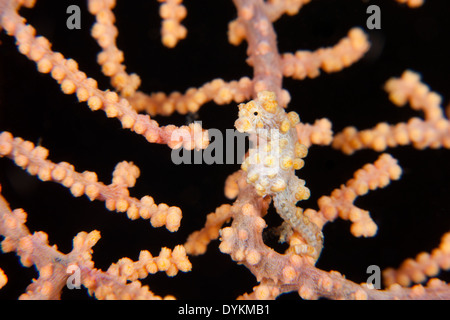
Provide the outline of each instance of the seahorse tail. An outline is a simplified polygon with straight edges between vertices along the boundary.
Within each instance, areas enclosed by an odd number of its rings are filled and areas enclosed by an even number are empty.
[[[290,197],[289,190],[284,191],[286,192],[281,192],[274,195],[274,205],[278,213],[287,224],[295,231],[299,233],[306,243],[305,245],[300,245],[295,248],[297,254],[305,254],[310,256],[317,260],[323,247],[323,234],[316,224],[309,220],[309,218],[303,214],[303,209],[295,206],[293,201],[285,201]]]

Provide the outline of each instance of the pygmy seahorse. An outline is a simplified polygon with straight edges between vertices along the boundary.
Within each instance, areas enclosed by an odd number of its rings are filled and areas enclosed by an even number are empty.
[[[247,182],[253,185],[258,195],[263,196],[269,195],[273,197],[274,205],[277,212],[290,227],[288,232],[294,230],[298,232],[307,244],[296,246],[295,250],[297,254],[306,254],[317,260],[323,246],[323,236],[321,230],[303,214],[303,209],[295,206],[298,201],[308,199],[311,191],[305,186],[305,181],[295,176],[295,171],[303,167],[304,163],[303,159],[308,153],[307,147],[298,141],[295,125],[300,121],[298,114],[294,112],[286,113],[284,109],[277,104],[275,93],[268,91],[262,91],[257,94],[257,99],[239,105],[239,116],[234,125],[238,131],[248,133],[255,146],[249,149],[249,154],[242,164],[241,169],[247,172]],[[281,240],[287,237],[283,235]]]

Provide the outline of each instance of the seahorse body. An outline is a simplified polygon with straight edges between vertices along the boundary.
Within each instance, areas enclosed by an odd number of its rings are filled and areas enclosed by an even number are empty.
[[[307,154],[307,147],[298,141],[295,126],[299,121],[298,113],[292,112],[287,113],[277,104],[275,93],[267,91],[258,92],[257,99],[244,104],[239,104],[239,116],[234,125],[238,131],[249,133],[256,143],[256,147],[249,150],[249,154],[240,167],[247,172],[247,182],[255,186],[256,192],[261,196],[269,195],[273,197],[275,208],[284,221],[300,234],[307,243],[307,245],[295,247],[298,254],[307,254],[317,259],[320,254],[323,244],[323,236],[319,228],[304,215],[302,209],[295,206],[298,201],[308,199],[311,191],[305,186],[305,181],[295,176],[295,171],[303,167],[304,163],[303,159]]]

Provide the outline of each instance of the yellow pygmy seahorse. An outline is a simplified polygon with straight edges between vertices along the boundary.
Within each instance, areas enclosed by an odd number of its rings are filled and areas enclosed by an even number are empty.
[[[295,247],[297,254],[306,254],[317,260],[323,246],[323,236],[321,230],[303,214],[303,209],[295,206],[298,201],[308,199],[311,191],[305,186],[305,181],[295,176],[295,171],[303,167],[304,163],[303,159],[307,154],[307,147],[298,141],[295,125],[300,121],[298,114],[294,112],[286,113],[284,109],[277,104],[275,93],[268,91],[262,91],[257,94],[257,99],[239,105],[239,116],[235,123],[236,130],[250,134],[250,139],[256,141],[256,147],[249,150],[249,154],[240,167],[247,172],[247,182],[253,185],[260,196],[268,195],[273,197],[275,207],[278,213],[289,226],[300,234],[307,244]]]

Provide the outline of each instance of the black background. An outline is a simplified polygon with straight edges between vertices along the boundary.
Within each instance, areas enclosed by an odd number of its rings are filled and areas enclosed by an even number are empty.
[[[153,229],[146,220],[131,221],[123,214],[106,211],[102,202],[90,202],[87,197],[75,198],[62,186],[30,176],[8,159],[0,159],[0,180],[3,194],[13,208],[23,208],[28,214],[27,226],[33,231],[44,230],[63,253],[71,251],[73,237],[80,231],[99,230],[103,236],[94,248],[95,266],[104,270],[112,263],[125,256],[135,260],[144,248],[156,256],[162,246],[173,247],[184,242],[189,234],[203,226],[206,215],[222,204],[231,202],[223,196],[224,181],[228,175],[239,169],[239,165],[173,165],[170,159],[171,150],[165,145],[148,144],[143,138],[121,128],[117,120],[107,118],[102,111],[91,112],[84,103],[78,103],[75,97],[62,94],[58,85],[50,76],[37,73],[35,64],[17,52],[12,38],[2,33],[0,51],[0,128],[49,149],[52,162],[69,161],[80,172],[86,170],[95,171],[102,182],[109,183],[115,163],[125,160],[132,161],[140,167],[141,176],[130,194],[139,198],[149,193],[158,202],[181,207],[183,211],[182,227],[175,234],[163,228]],[[286,79],[283,83],[293,97],[288,109],[298,111],[303,122],[311,123],[324,116],[332,121],[334,133],[352,124],[360,129],[369,128],[381,121],[398,123],[420,114],[408,108],[397,108],[390,103],[382,87],[386,80],[410,69],[421,73],[425,83],[443,96],[443,106],[448,105],[450,96],[449,27],[450,2],[429,0],[423,8],[410,9],[393,1],[313,0],[295,17],[284,16],[274,25],[277,32],[280,52],[315,49],[336,44],[353,26],[361,26],[369,35],[373,47],[363,60],[341,72],[301,81]],[[354,238],[349,232],[350,223],[338,220],[325,226],[325,246],[317,266],[325,270],[337,270],[353,281],[363,282],[367,279],[366,268],[374,263],[382,268],[397,267],[404,259],[436,247],[443,233],[450,230],[450,151],[442,149],[418,151],[409,146],[386,150],[398,159],[403,169],[402,179],[357,200],[356,204],[370,212],[379,228],[377,237],[365,239]],[[231,1],[186,1],[188,16],[183,22],[189,35],[172,50],[161,46],[159,28],[158,1],[118,1],[115,11],[119,31],[118,46],[124,52],[127,71],[139,74],[142,79],[141,89],[146,92],[184,90],[217,78],[228,81],[252,75],[252,69],[246,65],[246,44],[235,47],[227,43],[227,25],[237,14]],[[98,80],[100,89],[110,88],[109,80],[101,74],[95,58],[99,48],[89,34],[94,19],[87,10],[85,1],[58,1],[38,0],[34,9],[20,11],[39,33],[52,41],[54,50],[76,60],[81,70]],[[245,267],[237,265],[218,250],[218,241],[213,241],[204,256],[191,258],[193,271],[170,278],[163,273],[149,276],[144,282],[157,295],[171,294],[180,299],[232,299],[251,290],[257,281]],[[305,208],[317,208],[316,201],[350,179],[355,171],[366,163],[375,161],[380,154],[371,150],[360,151],[349,157],[329,147],[312,146],[304,168],[298,172],[311,190],[311,199],[298,204]],[[196,115],[177,115],[154,118],[161,124],[186,124],[194,119],[203,121],[203,127],[225,130],[233,127],[237,114],[236,104],[220,106],[208,102]],[[34,268],[22,268],[15,254],[0,254],[0,265],[10,280],[0,292],[0,299],[16,299],[37,274]],[[377,4],[381,9],[381,30],[370,31],[365,28],[367,6]],[[81,30],[68,30],[66,9],[69,4],[78,4],[82,12]],[[83,299],[89,297],[83,288],[77,291],[64,290],[63,299]],[[273,211],[266,218],[270,226],[276,226],[280,221]],[[268,232],[267,243],[282,250]],[[294,292],[280,298],[299,298]],[[448,280],[448,272],[442,276]]]

